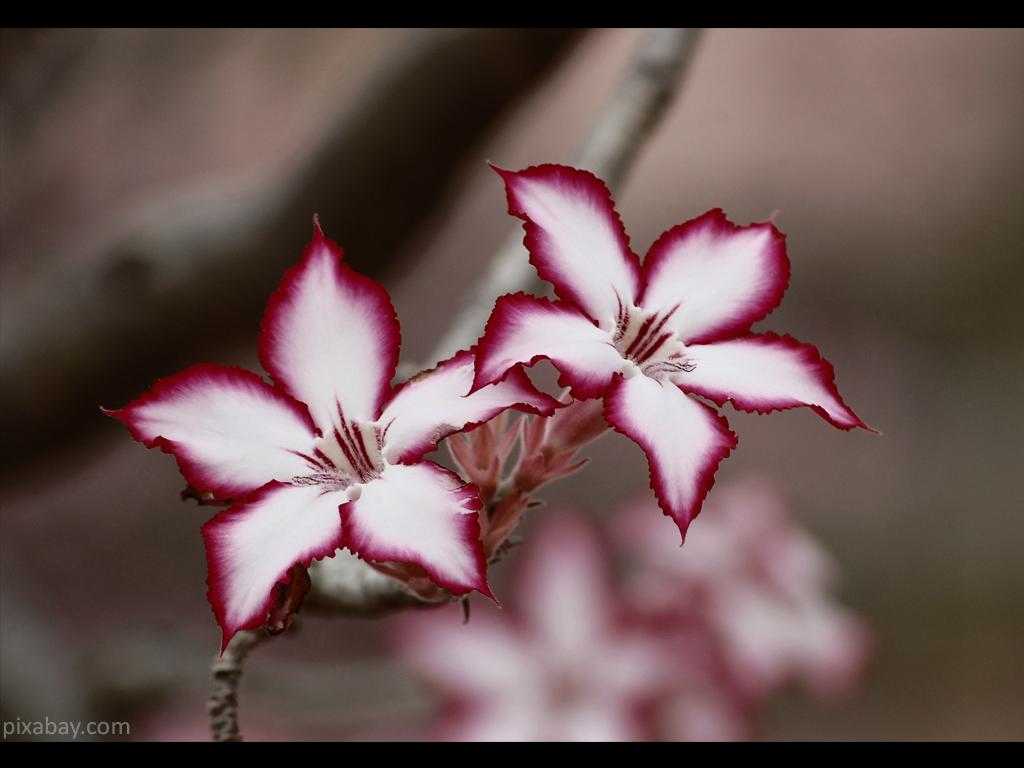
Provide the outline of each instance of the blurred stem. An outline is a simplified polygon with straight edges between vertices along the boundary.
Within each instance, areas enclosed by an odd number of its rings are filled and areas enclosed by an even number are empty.
[[[647,138],[652,134],[678,89],[700,31],[690,28],[651,29],[647,32],[625,79],[597,120],[575,159],[576,166],[590,171],[603,180],[613,193],[620,187]],[[428,356],[425,367],[430,367],[475,344],[482,333],[498,296],[519,291],[534,293],[541,284],[523,246],[523,230],[517,225],[494,258],[485,276],[479,283],[447,333]]]

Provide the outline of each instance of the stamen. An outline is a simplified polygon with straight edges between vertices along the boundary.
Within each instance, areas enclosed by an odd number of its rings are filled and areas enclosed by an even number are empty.
[[[334,435],[337,442],[354,473],[361,474],[357,461],[345,439],[336,427],[334,429]]]
[[[640,351],[636,354],[636,359],[641,361],[649,357],[668,339],[675,335],[670,331],[661,335],[653,345],[649,343],[644,345]],[[669,318],[669,315],[665,315],[655,326],[650,329],[647,336],[648,342],[659,334]]]
[[[317,457],[324,466],[328,466],[336,469],[335,463],[325,454],[318,448],[314,448],[314,452]]]
[[[656,318],[656,316],[649,316],[642,323],[639,330],[627,349],[624,354],[625,358],[636,360],[637,356],[634,350],[639,346],[643,346],[646,339],[646,333]]]

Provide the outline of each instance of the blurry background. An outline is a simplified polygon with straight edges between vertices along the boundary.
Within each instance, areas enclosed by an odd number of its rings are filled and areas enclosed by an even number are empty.
[[[133,738],[204,737],[208,664],[220,634],[205,599],[206,566],[199,527],[210,511],[178,500],[183,483],[170,457],[144,449],[98,407],[121,407],[163,377],[202,360],[259,369],[255,337],[267,296],[310,239],[313,212],[356,267],[386,284],[403,326],[403,360],[414,363],[427,354],[511,227],[501,182],[484,161],[514,169],[543,162],[569,162],[627,66],[639,40],[638,31],[124,31],[6,30],[0,40],[0,344],[2,639],[2,719],[129,719]],[[772,217],[787,237],[793,277],[783,305],[758,326],[814,343],[833,364],[844,400],[883,436],[836,431],[807,409],[759,416],[724,410],[741,444],[718,473],[720,481],[751,468],[774,474],[801,519],[837,558],[845,576],[840,596],[869,619],[880,637],[879,661],[860,698],[839,709],[818,710],[794,695],[776,704],[760,731],[768,739],[1019,739],[1024,737],[1024,408],[1024,32],[1010,31],[800,31],[708,31],[701,38],[679,95],[615,199],[635,251],[642,254],[663,230],[717,206],[741,224]],[[247,738],[410,737],[432,709],[431,697],[379,651],[390,622],[304,618],[301,633],[256,650],[242,686],[242,725]],[[604,512],[648,489],[644,454],[614,433],[591,448],[592,465],[545,495]]]

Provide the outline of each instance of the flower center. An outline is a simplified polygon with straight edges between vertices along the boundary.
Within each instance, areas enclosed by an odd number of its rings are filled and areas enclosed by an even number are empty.
[[[625,359],[632,363],[646,376],[657,379],[668,378],[679,372],[692,372],[696,366],[686,358],[686,348],[673,331],[665,327],[673,312],[648,315],[636,307],[628,308],[620,302],[618,319],[614,339],[615,347]]]
[[[312,455],[301,454],[310,465],[310,474],[294,477],[292,483],[298,485],[309,485],[314,484],[327,486],[332,490],[343,490],[354,484],[366,482],[376,477],[384,468],[381,452],[381,434],[373,424],[346,420],[339,409],[340,426],[335,425],[331,433],[326,433],[315,441]]]

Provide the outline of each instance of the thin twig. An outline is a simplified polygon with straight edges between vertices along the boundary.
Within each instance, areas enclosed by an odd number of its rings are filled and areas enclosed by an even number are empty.
[[[677,90],[700,30],[685,28],[651,29],[645,36],[637,55],[624,81],[590,132],[575,160],[576,166],[591,171],[605,182],[613,192],[619,188],[642,147],[655,128]],[[517,225],[496,255],[487,273],[479,283],[448,331],[427,358],[428,368],[477,342],[498,296],[518,291],[533,292],[541,285],[523,244],[523,230]]]
[[[238,723],[238,706],[237,693],[244,663],[249,652],[257,645],[271,637],[264,629],[257,630],[245,630],[237,632],[219,657],[215,659],[212,668],[212,688],[208,706],[211,727],[214,741],[221,742],[235,742],[243,741]]]

